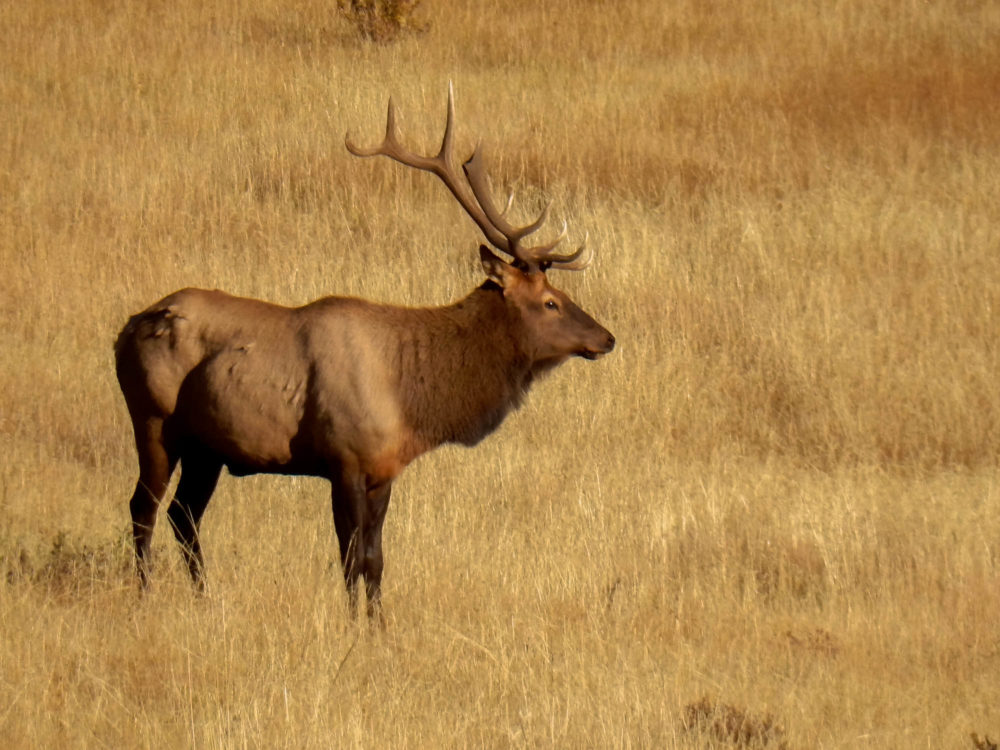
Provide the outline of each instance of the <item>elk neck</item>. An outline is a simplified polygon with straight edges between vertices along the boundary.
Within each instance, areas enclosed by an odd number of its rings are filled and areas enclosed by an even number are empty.
[[[488,281],[463,299],[449,306],[406,311],[414,317],[399,331],[396,371],[399,376],[400,394],[406,420],[428,446],[451,441],[473,446],[495,429],[510,411],[519,406],[535,375],[532,360],[523,347],[522,321],[519,314],[507,304],[500,286]]]

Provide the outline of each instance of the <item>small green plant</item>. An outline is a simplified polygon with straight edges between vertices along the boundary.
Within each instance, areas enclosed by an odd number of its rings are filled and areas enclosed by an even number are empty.
[[[96,544],[75,540],[64,531],[57,532],[49,547],[31,550],[20,543],[5,545],[0,550],[0,570],[8,585],[27,584],[42,586],[55,593],[70,594],[77,592],[97,581],[117,581],[129,575],[132,569],[131,534],[126,528],[120,537]]]
[[[417,20],[415,14],[422,0],[338,0],[338,12],[353,24],[362,38],[379,43],[389,43],[406,34],[418,34],[427,31],[427,25]]]
[[[715,702],[704,696],[700,701],[687,705],[684,710],[683,727],[686,731],[698,733],[736,747],[775,747],[779,750],[787,750],[787,744],[784,740],[784,729],[779,726],[771,715],[756,716],[729,704]]]

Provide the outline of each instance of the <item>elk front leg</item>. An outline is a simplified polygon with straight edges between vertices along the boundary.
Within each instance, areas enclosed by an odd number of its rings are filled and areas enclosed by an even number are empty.
[[[383,568],[381,541],[382,527],[391,491],[391,483],[387,482],[368,487],[363,476],[342,476],[339,481],[333,482],[332,507],[351,612],[356,613],[359,579],[364,578],[367,603],[367,613],[370,618],[378,617],[381,622],[381,595],[380,586]]]
[[[366,495],[368,510],[368,522],[365,530],[363,551],[364,563],[364,575],[366,587],[367,611],[369,617],[377,616],[384,626],[381,608],[381,583],[383,571],[382,536],[382,529],[391,493],[391,482],[386,482],[367,490]]]

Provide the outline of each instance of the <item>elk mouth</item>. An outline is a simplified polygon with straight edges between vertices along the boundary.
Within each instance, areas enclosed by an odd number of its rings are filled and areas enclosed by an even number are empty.
[[[613,350],[615,345],[615,341],[613,337],[609,335],[607,343],[600,348],[584,348],[576,352],[576,356],[592,361],[601,358]]]
[[[577,351],[576,355],[588,360],[595,360],[605,355],[613,350],[615,346],[615,339],[613,335],[608,333],[605,341],[597,348],[585,347]]]

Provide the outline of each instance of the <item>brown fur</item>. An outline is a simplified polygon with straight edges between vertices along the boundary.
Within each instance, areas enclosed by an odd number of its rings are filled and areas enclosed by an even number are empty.
[[[130,503],[139,575],[147,582],[149,546],[158,507],[177,461],[183,466],[180,483],[168,513],[195,582],[200,585],[203,562],[196,530],[223,466],[238,475],[261,472],[316,475],[329,479],[333,487],[333,510],[347,582],[352,590],[364,576],[370,607],[377,605],[382,570],[381,529],[393,479],[417,456],[447,441],[473,445],[497,427],[510,410],[517,407],[536,376],[574,355],[594,358],[611,350],[615,339],[562,293],[550,286],[542,272],[516,269],[482,248],[484,268],[491,279],[456,304],[438,308],[416,309],[382,305],[356,299],[329,297],[299,308],[289,308],[214,291],[187,289],[173,293],[130,319],[115,342],[117,375],[133,421],[140,468],[139,480]]]

